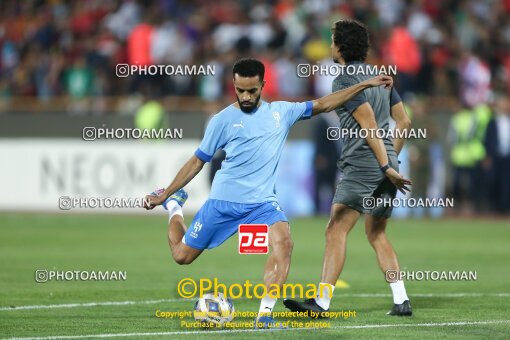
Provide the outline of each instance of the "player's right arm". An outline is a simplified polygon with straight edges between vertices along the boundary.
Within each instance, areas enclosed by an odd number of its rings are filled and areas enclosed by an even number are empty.
[[[406,185],[410,185],[413,183],[402,176],[394,169],[389,166],[389,161],[383,140],[379,138],[374,134],[367,134],[366,140],[373,152],[378,162],[381,169],[394,185],[403,193],[409,190]],[[367,101],[356,108],[352,114],[354,118],[358,123],[362,129],[369,131],[375,131],[378,127],[375,119],[375,115],[371,106]]]
[[[157,206],[162,204],[166,199],[178,190],[183,187],[191,181],[202,169],[205,163],[204,161],[200,159],[194,154],[184,165],[178,172],[174,179],[161,195],[157,196],[151,195],[146,195],[146,201],[150,201],[150,206],[145,208],[149,210]]]
[[[211,118],[205,132],[204,138],[195,153],[184,165],[179,171],[172,182],[170,184],[160,196],[147,195],[146,199],[150,201],[150,206],[146,207],[148,209],[153,209],[155,206],[160,205],[171,195],[189,183],[202,169],[205,163],[210,161],[217,150],[226,144],[226,137],[224,131],[224,122],[219,113]]]

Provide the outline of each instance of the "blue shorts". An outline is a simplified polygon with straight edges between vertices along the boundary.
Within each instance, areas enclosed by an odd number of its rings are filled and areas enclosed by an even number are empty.
[[[270,226],[275,223],[281,221],[288,222],[287,218],[277,202],[268,202],[249,204],[235,203],[221,200],[209,199],[205,203],[196,214],[190,226],[187,230],[183,239],[184,244],[196,249],[209,249],[217,247],[237,232],[240,224],[266,224]]]

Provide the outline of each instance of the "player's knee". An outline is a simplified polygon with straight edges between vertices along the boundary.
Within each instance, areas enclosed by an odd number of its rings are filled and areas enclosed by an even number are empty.
[[[376,244],[385,238],[385,234],[384,230],[372,230],[370,231],[366,231],[366,235],[368,240],[372,245]]]
[[[294,245],[292,240],[289,235],[289,237],[287,238],[283,238],[274,244],[274,246],[280,254],[283,254],[289,256],[291,255],[293,249],[293,245]]]
[[[347,234],[347,232],[342,226],[342,225],[341,221],[337,220],[330,219],[326,227],[326,238],[332,237],[336,237]]]
[[[186,264],[186,260],[184,256],[178,255],[173,255],[173,258],[176,263],[180,265],[182,265]]]
[[[342,206],[334,205],[331,211],[330,218],[327,225],[326,232],[336,232],[334,233],[343,232],[347,233],[349,229],[350,231],[349,224],[349,220],[346,216],[346,207]]]
[[[326,228],[326,232],[333,230],[338,224],[339,223],[337,223],[332,219],[330,219],[327,224]]]
[[[180,265],[187,265],[192,263],[193,261],[187,258],[183,257],[178,257],[180,258],[174,258],[175,262]]]
[[[286,252],[290,255],[292,252],[294,245],[293,240],[289,238],[290,239],[286,240],[285,248]]]
[[[292,254],[293,246],[294,246],[293,242],[290,238],[290,237],[283,240],[282,245],[282,249],[284,252],[286,254],[290,256],[291,252]]]
[[[338,207],[334,206],[336,207],[332,208],[330,215],[330,219],[329,223],[332,224],[339,223],[341,219],[343,211],[343,208]]]
[[[179,252],[173,254],[173,258],[176,263],[180,265],[185,265],[189,264],[193,262],[193,259],[188,256],[184,253]]]

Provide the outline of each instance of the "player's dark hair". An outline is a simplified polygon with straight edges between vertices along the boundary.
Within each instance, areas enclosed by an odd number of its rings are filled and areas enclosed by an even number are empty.
[[[359,61],[363,62],[366,60],[369,46],[370,46],[368,29],[364,24],[356,20],[348,19],[343,19],[336,22],[335,23],[332,28],[333,38],[334,45],[338,48],[342,58],[346,62]]]
[[[235,64],[233,68],[233,76],[237,74],[242,77],[250,77],[259,76],[259,80],[262,81],[264,78],[265,68],[263,63],[258,60],[250,58],[245,58],[238,60]]]

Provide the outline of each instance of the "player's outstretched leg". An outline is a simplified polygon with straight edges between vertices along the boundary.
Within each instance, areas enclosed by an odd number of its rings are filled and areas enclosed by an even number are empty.
[[[399,266],[396,254],[385,233],[388,219],[387,217],[378,217],[367,215],[365,221],[365,230],[368,240],[375,251],[380,269],[385,273],[388,271],[399,272]],[[400,280],[388,281],[388,275],[386,275],[386,279],[390,285],[393,295],[394,306],[387,314],[389,315],[408,316],[412,316],[412,310],[409,299],[406,293],[404,282]]]
[[[183,265],[192,263],[201,253],[202,251],[188,246],[182,242],[182,240],[187,228],[184,222],[182,208],[188,197],[188,194],[181,188],[167,199],[162,205],[169,213],[168,232],[168,242],[171,250],[172,256],[176,263]],[[159,189],[152,193],[152,195],[160,195],[165,189]]]
[[[266,263],[264,274],[264,282],[267,288],[267,292],[271,290],[271,285],[275,284],[279,286],[281,292],[283,288],[283,285],[286,281],[288,275],[291,259],[293,244],[290,233],[290,225],[286,222],[278,222],[269,227],[269,244],[271,252]],[[255,328],[262,324],[262,328],[274,327],[275,322],[271,315],[273,309],[276,303],[277,299],[266,295],[261,301],[259,311],[259,315],[256,321]]]
[[[289,299],[284,300],[284,305],[292,311],[307,312],[309,316],[323,317],[322,313],[328,311],[330,303],[336,282],[343,268],[345,260],[346,246],[346,242],[348,234],[355,224],[360,215],[359,212],[342,204],[333,204],[331,211],[331,215],[326,230],[326,243],[321,282],[318,286],[318,295],[316,298],[308,299],[302,302]]]

